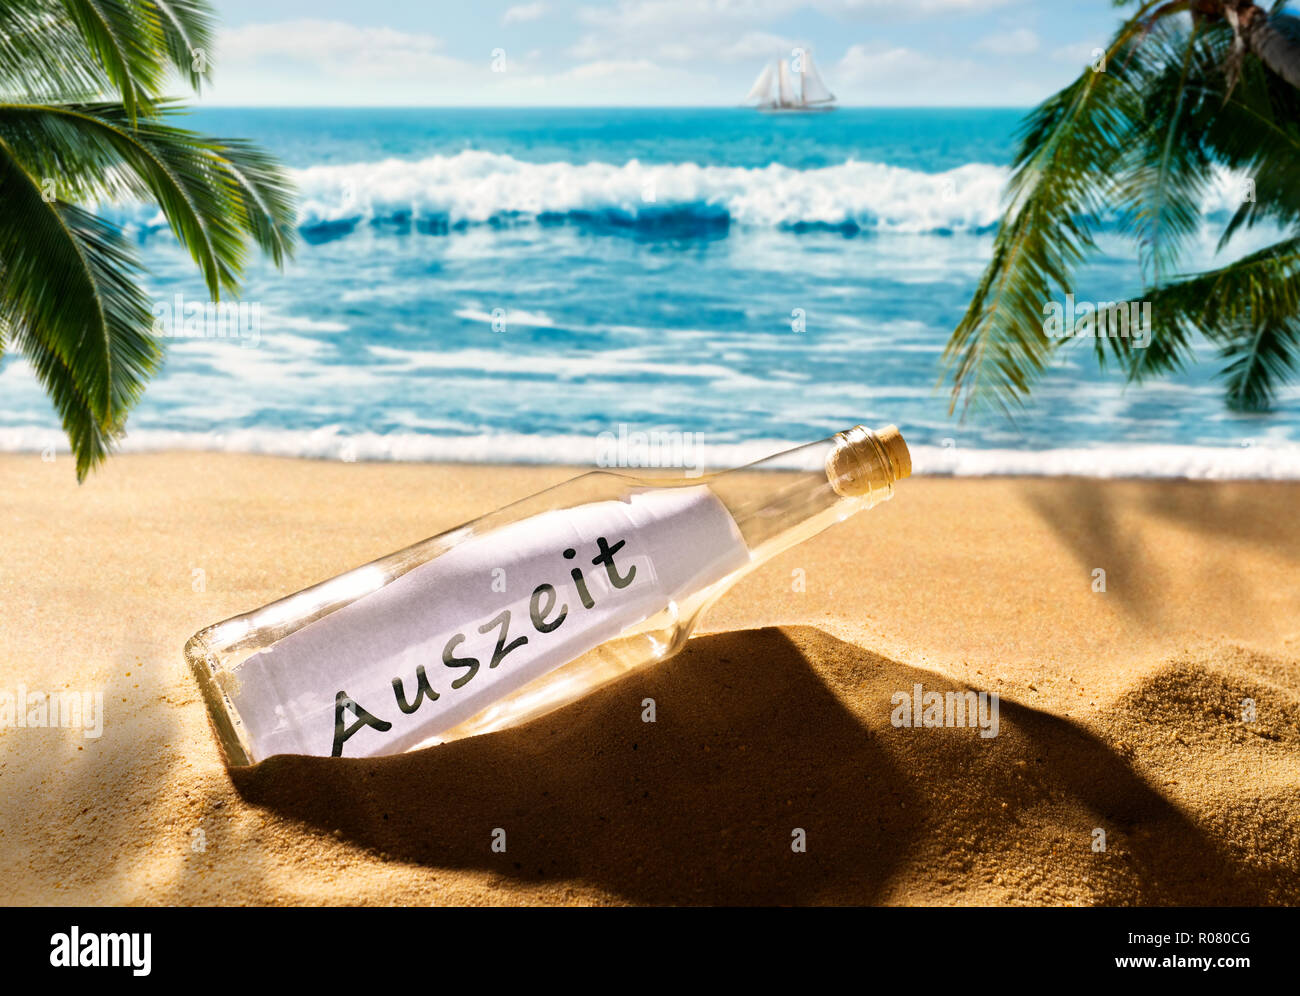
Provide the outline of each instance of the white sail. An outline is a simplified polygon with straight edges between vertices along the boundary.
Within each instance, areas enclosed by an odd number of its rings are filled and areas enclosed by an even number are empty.
[[[833,110],[835,98],[826,85],[811,58],[811,53],[806,53],[798,74],[788,59],[779,58],[764,66],[745,98],[745,102],[756,101],[758,110],[770,113],[803,112],[823,112]]]
[[[745,99],[746,101],[757,100],[763,104],[769,104],[773,102],[772,93],[774,72],[772,64],[765,65]]]
[[[835,97],[826,86],[819,73],[813,60],[811,52],[807,52],[805,56],[802,77],[802,103],[807,104],[815,104],[833,101]]]
[[[779,61],[779,105],[783,107],[794,106],[797,102],[787,61],[783,59]]]

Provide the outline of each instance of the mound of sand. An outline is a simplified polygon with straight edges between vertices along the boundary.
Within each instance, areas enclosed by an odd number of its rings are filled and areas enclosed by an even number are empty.
[[[566,478],[566,469],[332,464],[204,454],[121,457],[79,490],[66,464],[0,457],[7,528],[1,543],[0,689],[99,690],[107,710],[102,738],[61,729],[0,729],[0,849],[11,903],[1300,903],[1300,520],[1293,515],[1300,485],[1055,481],[909,481],[893,502],[835,528],[751,575],[705,617],[712,628],[678,656],[521,728],[377,761],[276,757],[251,770],[226,770],[180,650],[193,631]],[[998,736],[968,728],[894,726],[896,696],[925,691],[999,693]],[[643,699],[655,699],[657,722],[642,722]],[[1093,588],[1094,568],[1107,571],[1106,592]]]
[[[997,737],[981,738],[973,728],[900,728],[891,724],[892,696],[915,685],[945,693],[961,686],[806,627],[785,626],[697,638],[680,657],[600,691],[572,707],[514,730],[393,758],[349,761],[283,757],[235,774],[244,800],[393,860],[431,868],[495,872],[555,899],[574,881],[633,902],[811,903],[964,902],[1231,904],[1300,901],[1300,839],[1293,825],[1279,833],[1275,814],[1296,809],[1295,765],[1300,762],[1300,708],[1294,688],[1269,697],[1246,656],[1215,668],[1187,662],[1166,663],[1104,712],[1095,730],[1003,697]],[[1207,741],[1237,769],[1238,785],[1201,778],[1179,792],[1177,755]],[[1252,727],[1229,708],[1253,693],[1257,702],[1280,702]],[[493,854],[485,844],[498,826],[506,833],[507,854]],[[642,722],[641,702],[654,698],[658,722]],[[806,852],[791,848],[796,829],[804,830]],[[1094,850],[1097,829],[1105,831],[1105,851]]]

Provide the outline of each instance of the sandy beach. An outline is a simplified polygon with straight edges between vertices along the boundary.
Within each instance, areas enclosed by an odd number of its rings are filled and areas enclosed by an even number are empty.
[[[68,457],[0,456],[0,586],[7,612],[0,626],[0,689],[104,692],[103,736],[68,729],[0,728],[0,858],[6,870],[6,903],[27,904],[612,904],[630,903],[1138,904],[1300,904],[1300,484],[1059,479],[905,480],[893,501],[834,528],[751,574],[712,609],[686,652],[521,728],[370,762],[281,757],[233,773],[224,764],[181,650],[193,632],[573,476],[569,468],[323,462],[211,453],[119,455],[78,488]],[[927,691],[966,688],[1000,694],[1000,733],[892,726],[891,697],[920,683]],[[642,723],[639,702],[656,698],[658,723]],[[506,829],[507,853],[490,850],[493,829]],[[793,830],[806,832],[807,852],[791,851]]]

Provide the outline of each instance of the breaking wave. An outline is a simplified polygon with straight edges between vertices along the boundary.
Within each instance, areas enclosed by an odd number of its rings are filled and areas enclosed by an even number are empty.
[[[927,173],[877,163],[849,161],[835,166],[803,170],[774,165],[761,168],[702,166],[691,163],[533,163],[481,150],[414,161],[391,159],[378,162],[315,166],[292,172],[300,194],[299,227],[308,239],[344,236],[362,225],[399,226],[435,233],[481,225],[555,224],[576,223],[618,230],[724,230],[731,225],[792,229],[915,233],[984,231],[996,222],[1007,170],[987,164],[969,164],[941,173]],[[101,209],[117,222],[148,230],[165,224],[156,209],[132,204]]]
[[[732,225],[793,231],[834,231],[844,233],[954,234],[991,232],[1000,218],[1008,169],[976,162],[935,174],[872,162],[850,161],[822,168],[797,169],[775,164],[760,168],[709,166],[685,163],[526,162],[505,154],[468,150],[450,156],[317,166],[291,171],[300,195],[298,226],[307,242],[321,242],[343,237],[363,227],[442,234],[478,226],[575,225],[611,233],[697,236],[724,235]],[[1208,215],[1226,220],[1240,202],[1242,178],[1217,169],[1205,190],[1203,208]],[[166,227],[158,208],[140,204],[98,205],[99,213],[129,229],[148,232]]]

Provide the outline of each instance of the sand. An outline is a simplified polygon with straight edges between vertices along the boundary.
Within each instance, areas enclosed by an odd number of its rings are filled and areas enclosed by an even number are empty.
[[[0,456],[0,597],[0,689],[104,691],[105,729],[97,740],[65,729],[0,728],[0,859],[6,872],[3,902],[27,904],[605,904],[638,903],[1174,904],[1300,903],[1300,484],[998,479],[904,481],[894,501],[838,526],[754,573],[714,607],[687,651],[523,728],[372,762],[280,757],[234,773],[225,767],[180,650],[192,632],[569,477],[570,469],[326,463],[225,454],[121,455],[79,489],[67,457]],[[891,726],[892,696],[920,684],[927,690],[979,689],[1000,694],[1000,733]],[[643,698],[655,698],[658,722],[641,722]],[[506,853],[491,850],[494,829],[506,831]]]

